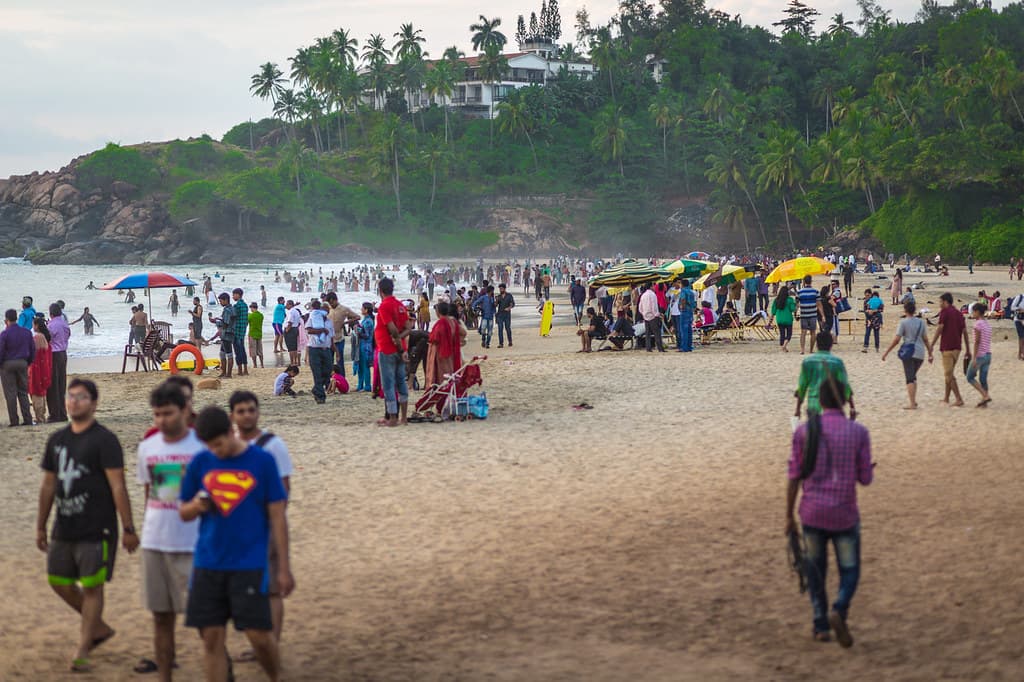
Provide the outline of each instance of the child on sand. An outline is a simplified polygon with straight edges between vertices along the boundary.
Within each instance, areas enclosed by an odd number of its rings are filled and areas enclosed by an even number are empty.
[[[339,364],[335,364],[332,369],[331,380],[328,385],[327,390],[327,394],[347,394],[349,391],[349,385],[346,378],[342,372],[342,368]]]
[[[279,374],[275,380],[274,391],[275,396],[287,395],[293,397],[297,395],[293,388],[294,378],[299,374],[299,368],[295,365],[289,365],[283,372]]]

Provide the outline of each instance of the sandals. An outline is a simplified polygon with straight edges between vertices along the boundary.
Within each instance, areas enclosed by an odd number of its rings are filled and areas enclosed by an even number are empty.
[[[90,651],[95,650],[95,649],[109,640],[116,634],[116,631],[112,629],[107,635],[93,639],[90,647]]]
[[[94,671],[94,667],[88,658],[75,658],[70,665],[70,671],[74,673],[90,673]]]
[[[572,410],[573,409],[577,411],[586,410],[590,410],[594,407],[585,402],[580,403],[572,406]]]
[[[977,408],[987,408],[988,404],[992,402],[992,398],[988,398],[983,400],[976,405]]]
[[[132,669],[134,673],[141,674],[148,674],[158,672],[158,666],[156,662],[150,659],[142,658]],[[173,670],[179,667],[176,661],[172,665]]]
[[[836,633],[836,638],[841,647],[848,648],[853,645],[853,638],[846,623],[845,618],[837,611],[832,611],[829,616],[829,623],[832,629]]]

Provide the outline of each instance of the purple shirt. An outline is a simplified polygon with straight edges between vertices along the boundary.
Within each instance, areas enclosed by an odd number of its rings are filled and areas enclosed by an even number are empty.
[[[825,530],[838,531],[850,529],[860,521],[855,484],[869,485],[873,478],[869,432],[863,425],[848,419],[840,410],[825,409],[821,417],[822,430],[814,473],[802,482],[802,494],[798,514],[804,525]],[[794,434],[788,475],[790,480],[799,480],[807,425],[802,423]]]
[[[9,325],[0,335],[0,363],[8,360],[25,359],[31,364],[35,355],[35,344],[33,332],[18,325]]]
[[[53,352],[66,352],[68,347],[68,343],[71,332],[69,324],[65,321],[63,317],[49,319],[47,325],[51,335],[50,347]]]

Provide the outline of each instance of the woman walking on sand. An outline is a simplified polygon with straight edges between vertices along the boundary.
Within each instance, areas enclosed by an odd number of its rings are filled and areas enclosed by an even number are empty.
[[[897,328],[896,334],[887,350],[881,356],[884,363],[888,355],[896,346],[902,342],[898,354],[903,364],[909,403],[904,409],[917,409],[916,395],[917,391],[917,374],[927,355],[929,363],[933,362],[932,348],[928,341],[927,334],[927,324],[923,319],[916,316],[916,304],[908,301],[904,306],[904,317],[900,322]]]
[[[880,332],[883,322],[884,303],[879,293],[870,289],[866,289],[865,294],[863,309],[865,316],[865,329],[864,342],[862,353],[867,353],[869,348],[870,335],[874,333],[874,338],[876,353],[880,350]]]
[[[903,287],[902,270],[895,270],[891,284],[891,292],[892,304],[895,305],[899,304],[903,293]]]
[[[787,285],[780,288],[779,293],[771,305],[770,314],[775,320],[778,327],[780,347],[783,352],[788,352],[788,347],[789,343],[792,338],[792,331],[796,306],[796,302],[794,298],[790,297]]]

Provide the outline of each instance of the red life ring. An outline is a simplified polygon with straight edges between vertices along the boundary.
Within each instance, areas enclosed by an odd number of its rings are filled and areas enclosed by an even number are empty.
[[[192,355],[195,360],[195,366],[194,373],[200,376],[205,368],[205,362],[201,352],[194,344],[177,344],[172,351],[168,360],[168,367],[171,374],[177,374],[179,370],[176,363],[177,356],[184,352]]]

